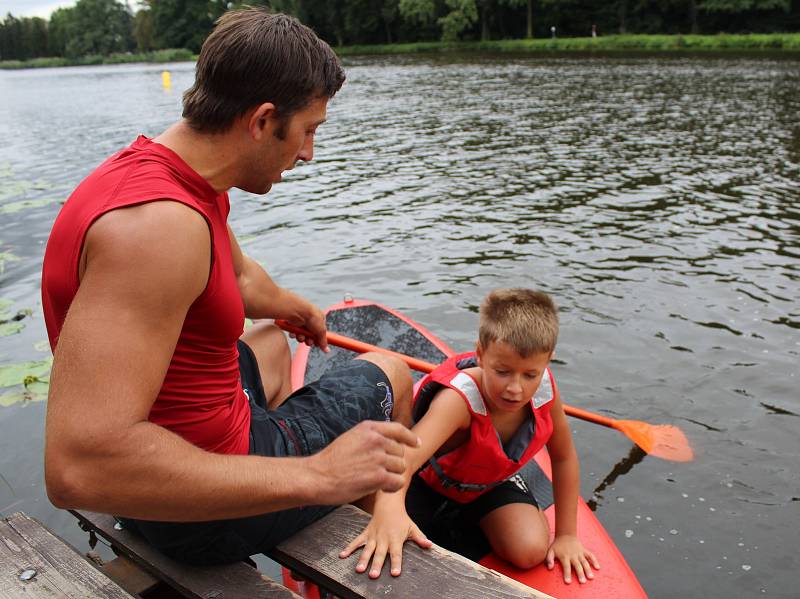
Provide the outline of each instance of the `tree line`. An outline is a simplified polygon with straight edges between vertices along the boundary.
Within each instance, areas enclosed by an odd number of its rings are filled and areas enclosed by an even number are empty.
[[[245,5],[262,5],[294,15],[334,46],[427,41],[480,40],[560,36],[589,36],[593,30],[599,35],[618,33],[729,33],[800,32],[800,0],[251,0],[244,2],[221,0],[142,0],[135,12],[125,0],[78,0],[75,5],[54,11],[49,20],[36,17],[16,17],[9,13],[0,22],[0,60],[22,60],[47,56],[73,58],[131,52],[143,53],[166,48],[185,48],[197,52],[216,19],[228,9]]]

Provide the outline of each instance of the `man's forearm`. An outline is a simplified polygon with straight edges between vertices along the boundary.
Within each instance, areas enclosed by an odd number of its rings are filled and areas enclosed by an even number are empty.
[[[259,264],[247,256],[243,256],[243,269],[239,277],[239,286],[243,301],[246,316],[253,319],[268,318],[279,318],[289,320],[304,320],[308,317],[311,307],[309,303],[299,296],[277,285]]]
[[[87,509],[135,518],[165,521],[197,521],[243,517],[305,505],[324,503],[329,491],[325,485],[324,473],[316,472],[309,458],[271,458],[252,456],[214,454],[199,449],[167,430],[147,421],[132,426],[123,442],[115,443],[113,447],[78,448],[56,457],[50,452],[46,464],[46,474],[50,496],[57,507]]]

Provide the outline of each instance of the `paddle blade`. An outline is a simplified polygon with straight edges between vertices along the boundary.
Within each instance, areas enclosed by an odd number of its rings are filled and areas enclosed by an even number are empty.
[[[692,460],[694,456],[693,450],[684,434],[678,427],[670,425],[652,425],[644,422],[631,420],[616,420],[612,426],[622,432],[648,454],[667,460],[681,462],[687,462]]]

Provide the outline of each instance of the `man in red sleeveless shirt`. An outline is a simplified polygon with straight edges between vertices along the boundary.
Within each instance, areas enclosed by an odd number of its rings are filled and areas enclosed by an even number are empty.
[[[299,160],[312,160],[315,130],[325,121],[327,104],[345,80],[335,53],[310,30],[288,16],[250,9],[226,13],[205,43],[196,67],[196,83],[185,93],[183,119],[154,139],[140,138],[97,168],[70,196],[54,224],[44,260],[42,287],[44,312],[54,356],[46,429],[45,467],[48,495],[56,506],[113,513],[172,557],[202,564],[238,560],[271,547],[336,506],[379,490],[398,490],[403,483],[404,447],[419,443],[409,430],[411,378],[404,364],[370,353],[290,396],[288,344],[275,326],[261,322],[243,334],[244,319],[284,318],[307,328],[314,338],[299,340],[326,349],[324,314],[310,302],[276,285],[257,263],[243,255],[227,223],[229,188],[264,194]]]

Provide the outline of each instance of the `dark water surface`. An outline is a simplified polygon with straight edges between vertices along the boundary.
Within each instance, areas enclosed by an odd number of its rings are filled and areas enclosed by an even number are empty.
[[[691,440],[698,457],[689,465],[639,456],[620,433],[572,420],[583,468],[582,491],[652,597],[797,597],[797,539],[800,532],[800,302],[800,62],[764,59],[624,58],[411,58],[349,59],[347,85],[329,109],[329,122],[319,131],[316,160],[293,171],[265,198],[232,193],[232,222],[244,248],[282,283],[323,305],[338,301],[346,291],[402,309],[458,349],[470,348],[475,336],[477,304],[490,288],[508,285],[542,287],[553,294],[563,310],[556,372],[566,402],[617,417],[678,424]],[[83,549],[86,541],[71,517],[50,507],[42,486],[43,385],[30,378],[27,394],[4,379],[48,367],[38,284],[44,245],[61,200],[96,164],[141,133],[156,135],[180,114],[180,92],[193,81],[192,64],[171,65],[173,89],[161,89],[160,67],[141,65],[0,72],[0,279],[1,287],[0,361],[0,513],[28,512]]]

